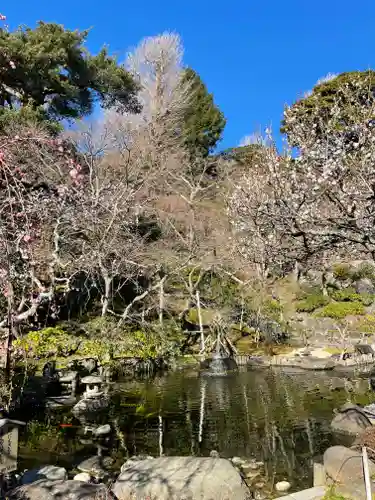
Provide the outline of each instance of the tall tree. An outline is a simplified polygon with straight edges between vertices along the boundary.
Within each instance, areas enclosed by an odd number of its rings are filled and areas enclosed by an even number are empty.
[[[40,22],[36,28],[20,28],[13,32],[0,29],[0,106],[6,110],[25,107],[40,118],[56,120],[82,117],[91,113],[97,101],[104,107],[114,107],[119,111],[130,110],[134,112],[139,111],[139,105],[136,98],[138,87],[131,75],[122,67],[118,65],[116,59],[108,55],[107,49],[103,48],[97,55],[91,55],[84,46],[89,31],[71,31],[58,24]]]
[[[139,115],[128,113],[123,117],[113,113],[108,114],[109,121],[116,124],[115,128],[130,131],[139,130],[148,128],[157,143],[162,139],[165,145],[167,137],[169,146],[185,146],[193,155],[208,156],[220,139],[225,125],[225,119],[222,113],[214,103],[213,96],[209,94],[205,85],[195,71],[183,66],[183,47],[182,42],[178,34],[166,32],[159,35],[143,39],[135,49],[128,55],[125,66],[140,86],[139,99],[143,109]]]
[[[185,146],[194,154],[198,153],[206,157],[215,147],[220,140],[226,123],[226,120],[223,114],[214,102],[213,95],[209,93],[206,86],[203,82],[198,74],[191,68],[187,68],[184,72],[182,83],[190,82],[191,98],[184,115],[182,130]]]

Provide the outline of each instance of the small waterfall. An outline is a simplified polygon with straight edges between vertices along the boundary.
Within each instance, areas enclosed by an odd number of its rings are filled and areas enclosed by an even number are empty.
[[[212,375],[224,375],[227,373],[227,369],[226,364],[224,360],[226,359],[221,354],[216,352],[213,356],[210,365],[210,370],[212,373]]]
[[[201,364],[201,371],[202,375],[209,376],[222,376],[226,375],[230,372],[238,370],[237,362],[232,358],[221,354],[216,352],[211,358],[204,360]]]

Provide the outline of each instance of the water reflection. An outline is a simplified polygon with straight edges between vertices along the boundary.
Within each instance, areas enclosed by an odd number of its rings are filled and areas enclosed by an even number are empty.
[[[116,384],[111,400],[111,406],[100,417],[96,415],[97,424],[109,423],[114,431],[111,453],[115,454],[120,466],[128,454],[169,455],[195,455],[208,456],[212,450],[217,450],[222,457],[252,457],[265,463],[265,472],[269,483],[284,479],[290,480],[295,488],[312,485],[312,461],[322,453],[334,440],[329,427],[333,409],[348,400],[367,402],[372,395],[367,392],[367,382],[357,382],[356,393],[347,391],[344,383],[338,384],[341,389],[332,392],[333,377],[323,373],[311,372],[288,374],[269,371],[242,372],[226,377],[199,378],[196,374],[172,374],[148,381]],[[76,432],[66,436],[70,444],[63,443],[60,450],[66,461],[74,461],[78,452],[73,446],[78,442],[79,424]],[[49,418],[56,422],[63,417],[52,413]],[[87,450],[79,449],[79,455],[84,454]],[[45,464],[45,454],[39,459]],[[29,437],[25,436],[24,450]]]

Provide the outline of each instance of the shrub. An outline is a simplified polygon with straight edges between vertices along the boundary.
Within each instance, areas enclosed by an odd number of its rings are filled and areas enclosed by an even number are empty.
[[[307,297],[311,295],[322,295],[322,291],[321,286],[317,285],[310,285],[302,284],[301,287],[296,294],[296,299],[299,300],[303,300]]]
[[[353,288],[349,287],[349,288],[334,291],[331,295],[334,300],[340,302],[362,302],[366,307],[372,304],[374,300],[374,296],[370,294],[358,294]]]
[[[15,340],[14,345],[19,348],[25,351],[26,353],[38,358],[57,356],[67,356],[77,351],[81,340],[68,334],[62,329],[58,327],[49,327],[42,330],[30,332],[20,339]]]
[[[365,312],[364,306],[362,302],[333,302],[326,305],[317,315],[321,317],[329,317],[335,319],[341,319],[347,316],[363,315]]]
[[[321,307],[325,306],[329,302],[329,298],[320,293],[321,294],[315,294],[307,295],[304,299],[297,302],[296,305],[296,312],[312,312]]]
[[[334,278],[340,281],[345,281],[351,279],[352,279],[352,270],[350,265],[341,263],[339,263],[334,265],[332,270],[333,272]]]
[[[375,280],[375,270],[374,266],[369,263],[366,263],[366,262],[361,264],[358,268],[354,269],[351,274],[351,278],[353,281],[357,281],[361,279],[366,279]]]
[[[282,304],[277,300],[273,299],[266,299],[263,305],[263,312],[267,315],[274,319],[278,319],[281,313],[283,312],[284,308]]]
[[[356,330],[357,330],[362,333],[371,334],[375,333],[375,316],[373,315],[367,315],[360,319],[359,319],[355,326]]]
[[[341,290],[336,290],[331,293],[331,296],[335,301],[340,302],[356,302],[361,301],[361,295],[356,292],[353,288],[349,287]]]
[[[113,338],[118,336],[122,336],[124,332],[124,328],[119,328],[118,323],[114,318],[110,317],[96,317],[91,319],[82,325],[83,329],[90,338],[101,338],[99,339],[108,338]]]
[[[334,487],[332,485],[327,491],[324,496],[322,500],[350,500],[349,498],[342,495],[336,492]]]
[[[375,296],[371,294],[361,294],[360,297],[362,303],[366,306],[370,306],[374,301],[375,300]]]
[[[23,440],[28,450],[34,450],[52,452],[57,449],[61,449],[61,443],[64,439],[64,436],[61,432],[58,427],[51,424],[32,420],[27,423],[25,434],[23,436]]]
[[[83,340],[79,348],[79,354],[86,357],[94,357],[100,359],[98,360],[103,360],[107,359],[111,357],[112,347],[106,340],[94,339],[86,339],[88,340]]]

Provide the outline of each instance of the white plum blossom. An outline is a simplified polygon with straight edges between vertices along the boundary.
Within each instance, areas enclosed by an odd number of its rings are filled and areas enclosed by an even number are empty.
[[[345,87],[337,95],[330,116],[324,120],[320,118],[318,109],[311,122],[319,125],[306,130],[306,122],[291,115],[292,127],[288,133],[300,145],[298,158],[294,159],[289,155],[279,157],[275,147],[264,148],[263,160],[257,169],[251,169],[235,186],[228,201],[229,213],[240,253],[246,251],[249,259],[265,270],[280,266],[288,268],[294,263],[326,258],[327,254],[344,251],[352,256],[375,258],[375,131],[371,117],[375,117],[375,102],[373,98],[366,106],[357,105],[353,91]],[[341,101],[349,102],[349,98],[353,103],[351,110],[353,114],[347,124],[338,128]]]

